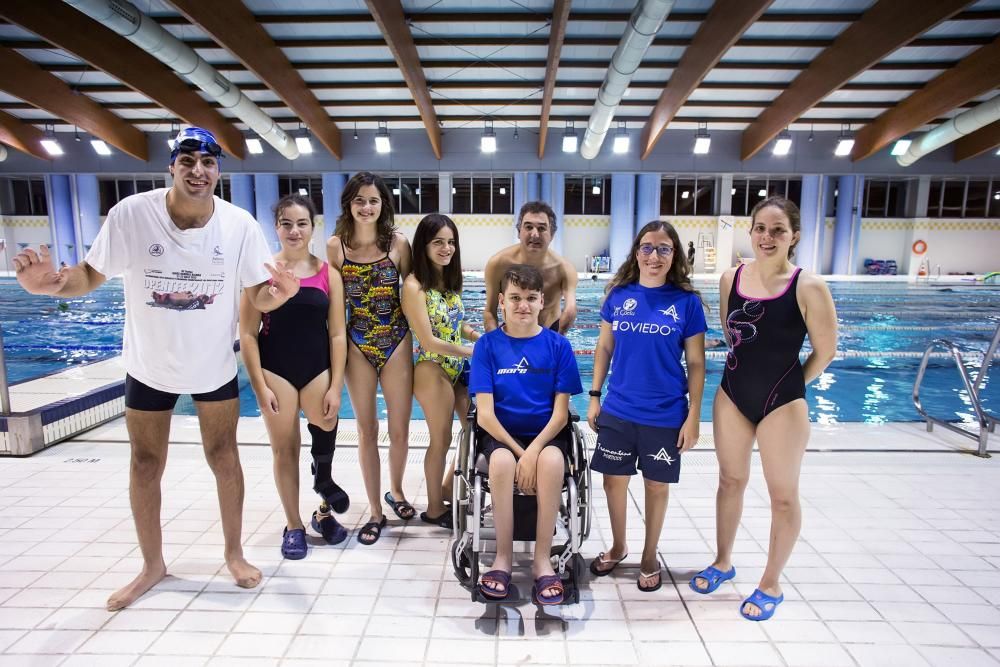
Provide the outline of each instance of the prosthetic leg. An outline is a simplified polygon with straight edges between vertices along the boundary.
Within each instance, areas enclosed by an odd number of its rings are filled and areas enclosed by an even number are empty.
[[[337,433],[337,425],[331,431],[327,432],[312,424],[308,424],[308,429],[312,438],[311,454],[313,459],[311,468],[314,479],[313,489],[320,495],[323,500],[320,510],[325,512],[331,509],[335,512],[342,513],[349,509],[350,501],[348,495],[342,488],[333,481],[331,473]]]
[[[310,423],[308,428],[312,438],[311,452],[313,459],[311,468],[314,479],[313,489],[321,496],[322,500],[318,510],[313,512],[311,523],[312,528],[322,535],[325,541],[331,545],[343,542],[348,536],[347,531],[334,517],[330,511],[343,512],[349,508],[349,498],[346,492],[332,480],[331,471],[337,432],[337,425],[329,433]]]

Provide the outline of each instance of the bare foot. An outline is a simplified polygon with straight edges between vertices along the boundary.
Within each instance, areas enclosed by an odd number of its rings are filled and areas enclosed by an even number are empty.
[[[142,572],[129,584],[112,594],[107,601],[107,611],[118,611],[130,605],[154,586],[166,576],[166,566],[162,562],[158,567],[151,569],[144,568]]]
[[[235,580],[237,586],[248,589],[256,587],[260,583],[262,576],[260,570],[250,564],[242,556],[227,560],[227,566]]]

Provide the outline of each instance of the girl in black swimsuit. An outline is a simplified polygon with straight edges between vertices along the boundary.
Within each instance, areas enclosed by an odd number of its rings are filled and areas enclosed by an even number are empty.
[[[332,545],[346,539],[347,533],[330,512],[345,512],[349,503],[347,495],[332,479],[331,470],[346,361],[344,290],[338,272],[330,271],[326,262],[311,254],[309,246],[313,235],[315,211],[312,201],[299,195],[289,195],[280,200],[275,209],[276,224],[281,250],[274,258],[299,278],[300,288],[296,295],[277,310],[262,315],[243,295],[240,311],[241,353],[267,429],[274,457],[275,481],[286,516],[281,552],[286,559],[301,559],[308,553],[305,532],[299,509],[299,457],[302,439],[299,426],[300,408],[307,418],[313,458],[314,490],[322,497],[322,504],[313,515],[311,526]]]
[[[717,505],[717,556],[713,564],[689,580],[694,592],[709,593],[736,575],[731,556],[742,511],[743,494],[748,482],[753,443],[756,438],[771,503],[772,517],[767,565],[756,590],[741,604],[740,613],[750,621],[768,620],[783,600],[779,580],[802,526],[797,483],[809,433],[808,410],[805,399],[805,386],[820,375],[833,358],[836,349],[837,323],[833,301],[823,280],[794,266],[790,261],[800,234],[800,214],[795,204],[782,197],[772,197],[759,203],[752,211],[750,236],[755,262],[725,271],[720,283],[722,325],[730,347],[723,378],[713,406],[713,431],[720,471]],[[798,358],[807,333],[813,349],[803,365]]]

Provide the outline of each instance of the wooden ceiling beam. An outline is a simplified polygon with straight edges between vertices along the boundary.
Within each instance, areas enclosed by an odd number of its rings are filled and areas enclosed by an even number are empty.
[[[215,110],[183,80],[154,57],[116,33],[59,0],[5,0],[0,6],[0,16],[43,38],[119,80],[133,90],[144,95],[179,119],[213,132],[226,152],[242,160],[245,155],[243,136],[228,120]]]
[[[53,75],[45,72],[36,65],[15,51],[0,47],[0,89],[80,128],[144,162],[150,158],[146,136],[130,124],[99,105],[88,97],[74,93],[68,85]]]
[[[980,95],[988,93],[1000,85],[1000,37],[988,45],[980,48],[965,58],[956,66],[935,78],[924,87],[900,102],[893,108],[867,124],[856,134],[851,156],[852,161],[862,160],[870,156],[891,142]]]
[[[984,127],[959,139],[955,142],[954,161],[958,162],[975,157],[1000,147],[1000,121],[996,121]]]
[[[560,61],[561,49],[565,40],[567,23],[570,12],[571,0],[555,0],[548,38],[548,52],[545,66],[546,70],[543,88],[543,94],[539,128],[538,156],[540,160],[544,157],[549,121]]]
[[[321,105],[300,74],[241,0],[169,0],[186,18],[206,32],[222,47],[234,55],[262,82],[277,94],[311,131],[313,135],[339,160],[342,156],[340,131]]]
[[[642,131],[640,141],[640,159],[647,159],[662,133],[690,96],[735,42],[766,10],[773,0],[717,0],[692,39],[671,76]]]
[[[44,137],[44,133],[37,128],[5,112],[0,111],[0,142],[24,153],[45,160],[52,159],[42,147],[40,142]]]
[[[443,157],[440,127],[420,60],[404,11],[399,0],[365,0],[369,10],[378,25],[381,32],[411,93],[424,124],[433,152],[439,161]]]
[[[922,34],[935,25],[957,14],[968,4],[970,0],[878,0],[859,20],[851,24],[835,39],[834,44],[820,53],[778,98],[772,106],[744,131],[741,149],[741,160],[747,160],[758,152],[786,127],[824,98],[864,71],[876,68],[885,57]]]

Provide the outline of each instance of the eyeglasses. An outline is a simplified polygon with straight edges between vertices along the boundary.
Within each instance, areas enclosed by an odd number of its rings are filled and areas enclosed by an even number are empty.
[[[176,154],[182,151],[187,152],[199,151],[217,158],[222,156],[222,149],[220,145],[214,142],[210,142],[202,141],[196,138],[187,138],[174,145],[173,153]]]
[[[641,244],[638,248],[639,252],[646,256],[651,255],[654,251],[661,257],[668,257],[672,255],[674,250],[672,246],[666,245],[654,246],[651,244]]]

